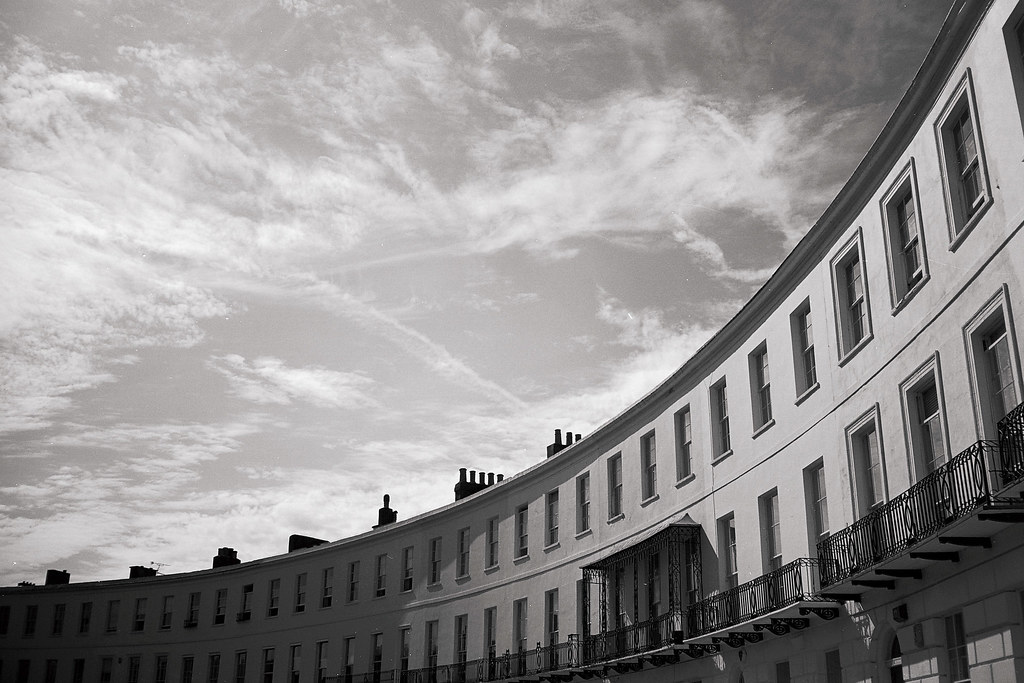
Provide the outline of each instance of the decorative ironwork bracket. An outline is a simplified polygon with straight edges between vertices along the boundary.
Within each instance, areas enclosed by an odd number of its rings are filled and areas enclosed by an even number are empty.
[[[804,607],[799,609],[800,616],[805,616],[809,614],[814,614],[824,620],[829,621],[835,619],[838,615],[838,609],[830,607]]]
[[[767,630],[777,636],[782,636],[787,634],[790,632],[790,628],[787,624],[783,623],[777,619],[773,619],[771,624],[754,623],[753,628],[757,631]]]
[[[780,621],[797,630],[802,630],[808,627],[810,623],[809,619],[804,617],[796,618],[790,618],[785,617],[777,619]],[[776,621],[774,618],[772,622]]]

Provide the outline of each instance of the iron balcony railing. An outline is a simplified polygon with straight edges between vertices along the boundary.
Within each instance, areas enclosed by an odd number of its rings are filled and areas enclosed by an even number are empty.
[[[581,659],[584,665],[592,664],[651,652],[672,644],[674,634],[681,630],[681,615],[678,611],[674,614],[667,613],[644,621],[614,629],[603,633],[586,636],[582,641]]]
[[[995,500],[994,492],[1020,481],[1024,476],[1024,403],[1009,413],[998,425],[999,441],[979,441],[957,455],[905,491],[840,531],[817,544],[818,555],[821,561],[821,584],[828,586],[853,576],[898,555],[958,520],[970,515],[981,506]]]
[[[711,633],[748,621],[802,601],[820,600],[819,560],[811,558],[799,558],[769,573],[691,605],[685,610],[686,638],[692,638]]]

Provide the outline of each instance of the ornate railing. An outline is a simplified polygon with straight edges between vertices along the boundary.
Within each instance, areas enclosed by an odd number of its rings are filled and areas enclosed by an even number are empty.
[[[999,422],[997,430],[1000,453],[1000,463],[1001,486],[1006,487],[1024,478],[1024,402],[1012,410]]]
[[[681,614],[666,613],[653,618],[598,634],[588,636],[583,639],[581,657],[583,664],[589,664],[621,658],[658,650],[672,643],[673,636],[681,627]]]
[[[728,590],[709,597],[688,607],[685,612],[686,637],[690,638],[707,634],[756,618],[801,601],[819,599],[820,586],[818,579],[819,560],[809,558],[800,558],[776,570]]]
[[[1024,403],[1001,420],[998,426],[998,441],[979,441],[957,455],[905,491],[837,533],[818,543],[818,555],[821,560],[821,581],[824,586],[832,585],[904,552],[909,548],[958,520],[968,516],[981,506],[994,500],[994,489],[999,490],[1024,479]]]

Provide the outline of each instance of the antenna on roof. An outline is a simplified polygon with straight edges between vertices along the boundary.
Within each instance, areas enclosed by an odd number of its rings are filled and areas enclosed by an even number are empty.
[[[156,573],[160,575],[162,568],[169,565],[166,563],[155,562],[151,561],[150,566],[155,568]]]

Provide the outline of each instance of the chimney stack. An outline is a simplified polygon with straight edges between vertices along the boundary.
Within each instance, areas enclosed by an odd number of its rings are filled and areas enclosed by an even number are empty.
[[[213,559],[213,568],[217,568],[227,566],[239,565],[241,562],[237,557],[237,553],[233,548],[227,547],[218,548],[218,554]]]
[[[66,570],[57,570],[51,569],[46,571],[45,584],[46,586],[55,585],[65,585],[70,583],[70,573]]]
[[[390,496],[386,493],[383,497],[383,507],[380,508],[378,514],[378,523],[371,528],[375,529],[379,527],[391,524],[397,521],[397,511],[390,508]]]
[[[460,479],[458,484],[454,488],[456,502],[457,501],[472,495],[492,485],[496,482],[500,482],[504,479],[502,474],[479,472],[472,470],[468,471],[469,475],[467,481],[467,468],[460,468]]]
[[[562,442],[562,432],[559,428],[555,430],[554,442],[547,447],[547,457],[551,457],[566,448],[581,440],[581,434],[575,434],[570,431],[566,431],[566,436],[565,443]]]

